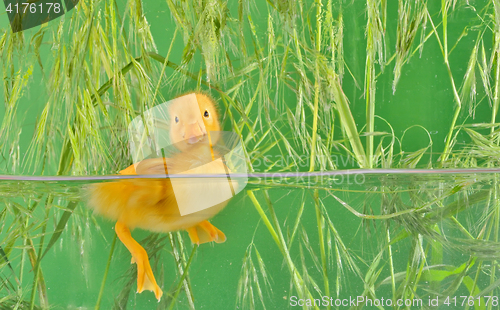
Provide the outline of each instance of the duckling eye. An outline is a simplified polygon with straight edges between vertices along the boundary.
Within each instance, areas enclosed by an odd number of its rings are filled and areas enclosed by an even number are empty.
[[[208,111],[209,110],[205,110],[204,115],[205,118],[208,118],[210,115]]]
[[[175,118],[175,122],[178,123],[179,121],[179,119],[177,115]]]

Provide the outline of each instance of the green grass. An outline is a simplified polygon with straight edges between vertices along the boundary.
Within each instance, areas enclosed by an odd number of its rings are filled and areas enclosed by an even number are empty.
[[[0,173],[5,174],[68,175],[110,175],[131,164],[127,143],[127,125],[133,118],[148,109],[186,91],[199,89],[209,92],[218,100],[225,130],[235,131],[242,139],[249,172],[311,171],[331,171],[348,168],[460,168],[497,167],[500,151],[499,106],[500,4],[497,0],[472,3],[442,0],[439,5],[423,1],[399,1],[369,0],[361,4],[330,1],[195,1],[166,1],[165,19],[172,19],[167,37],[154,37],[144,8],[152,1],[103,1],[80,1],[76,9],[60,19],[42,27],[14,34],[8,28],[0,29],[0,61],[4,103],[0,109]],[[340,299],[354,294],[371,298],[430,298],[466,295],[476,297],[476,304],[464,306],[471,309],[496,309],[492,304],[484,306],[487,296],[499,294],[498,264],[500,224],[499,187],[497,174],[441,176],[422,175],[378,176],[366,174],[363,184],[349,184],[333,177],[318,179],[289,179],[279,183],[263,179],[251,179],[242,199],[260,219],[239,261],[240,276],[229,304],[251,309],[287,305],[291,296],[310,299],[325,295]],[[81,185],[43,183],[43,185],[1,181],[0,194],[0,309],[48,309],[54,306],[42,262],[68,232],[77,244],[84,244],[86,224],[101,233],[98,223],[84,206]],[[438,103],[446,130],[435,139],[431,129],[417,124],[401,127],[379,112],[384,109],[384,88],[398,94],[407,75],[412,77],[422,55],[440,58],[436,65],[445,72],[442,89],[454,104]],[[158,308],[198,308],[191,270],[200,250],[186,242],[182,232],[165,234],[152,234],[141,241],[152,258],[154,272],[166,294]],[[114,298],[115,308],[129,307],[135,287],[135,266],[125,272],[119,293]],[[98,309],[109,283],[116,251],[114,238],[101,263],[106,267],[95,304]],[[415,128],[428,140],[422,145],[413,142]],[[173,259],[173,268],[163,270],[165,255]],[[270,244],[278,254],[270,259],[266,252]],[[26,112],[31,106],[39,110],[35,117]],[[164,272],[177,277],[164,283]],[[349,51],[354,35],[360,43]],[[348,165],[334,158],[353,160]],[[347,221],[356,229],[345,230]],[[416,92],[439,92],[428,88]],[[286,196],[297,197],[285,203]],[[290,159],[281,163],[277,157]]]

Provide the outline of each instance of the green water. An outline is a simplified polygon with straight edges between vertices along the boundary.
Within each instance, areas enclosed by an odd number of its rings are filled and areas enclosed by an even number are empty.
[[[219,105],[223,129],[241,136],[255,172],[306,171],[310,170],[315,99],[319,101],[315,171],[335,171],[363,166],[339,106],[330,74],[342,76],[342,90],[348,100],[354,126],[367,157],[369,136],[374,136],[375,153],[380,155],[372,168],[469,168],[498,166],[497,85],[499,27],[493,1],[429,1],[410,50],[413,56],[405,59],[395,93],[393,85],[398,26],[413,1],[233,1],[144,1],[86,1],[64,17],[47,24],[38,50],[32,40],[40,26],[13,36],[4,13],[0,19],[0,49],[4,104],[0,105],[0,175],[111,175],[131,164],[126,126],[139,112],[196,88],[210,93]],[[364,173],[321,178],[250,178],[247,186],[211,222],[227,235],[225,244],[204,244],[194,250],[186,232],[157,234],[137,229],[132,234],[148,251],[156,279],[165,294],[159,304],[150,291],[136,294],[136,270],[125,247],[115,238],[114,223],[92,215],[86,206],[85,181],[0,181],[0,309],[208,309],[295,309],[293,300],[328,296],[341,301],[353,297],[422,299],[423,306],[382,306],[386,309],[466,309],[462,296],[473,296],[476,301],[469,309],[498,309],[486,296],[499,296],[498,283],[499,226],[498,172],[438,173]],[[376,51],[372,62],[377,83],[373,89],[364,88],[368,54],[375,49],[367,45],[368,4],[375,4],[384,31],[382,59]],[[117,78],[131,60],[152,51],[181,67],[175,70],[155,60],[142,58],[136,67]],[[372,133],[367,127],[366,97],[374,95],[375,121]],[[469,61],[475,49],[474,83],[465,80]],[[112,76],[115,80],[96,103],[90,99]],[[370,306],[336,305],[330,309],[374,309]],[[342,46],[330,42],[330,35],[342,37]],[[438,160],[447,146],[452,150],[446,160]],[[186,281],[180,279],[192,253]],[[42,254],[38,277],[34,277],[34,266]],[[44,131],[40,129],[45,108],[48,116]],[[322,42],[319,52],[315,50],[319,28]],[[280,163],[279,156],[298,160]],[[457,103],[452,84],[456,87],[461,106]],[[214,38],[203,27],[216,29]],[[84,27],[92,14],[92,27]],[[140,23],[140,16],[146,17],[148,25]],[[453,141],[446,140],[451,127]],[[116,19],[107,18],[113,9]],[[438,297],[439,305],[428,304]],[[444,14],[442,4],[450,5]],[[443,52],[446,37],[448,53]],[[88,29],[97,29],[90,37]]]
[[[498,244],[468,244],[466,231],[476,234],[491,208],[490,194],[497,175],[490,173],[447,174],[440,173],[371,174],[367,173],[348,180],[347,176],[326,177],[315,181],[321,201],[329,217],[325,234],[334,239],[331,250],[342,253],[341,244],[345,246],[354,263],[364,275],[380,250],[379,244],[383,243],[384,229],[399,230],[398,239],[391,247],[397,286],[404,277],[412,243],[417,240],[403,233],[421,231],[421,250],[430,251],[430,244],[434,247],[429,259],[440,264],[425,263],[427,269],[417,287],[417,296],[427,303],[429,298],[427,290],[445,289],[461,276],[468,278],[475,275],[480,268],[474,263],[465,275],[452,270],[468,262],[470,255],[486,260],[496,256]],[[286,308],[291,301],[288,274],[280,252],[246,195],[240,193],[212,222],[229,237],[224,244],[204,244],[197,249],[189,270],[189,280],[196,308],[216,308],[231,309],[242,305],[237,302],[238,286],[243,277],[242,262],[250,249],[256,273],[246,280],[258,280],[263,292],[263,301],[268,308]],[[96,303],[114,237],[113,224],[91,216],[86,208],[80,206],[75,209],[67,226],[56,243],[44,258],[41,265],[50,303],[54,308],[79,309],[93,308]],[[151,292],[135,293],[135,269],[130,264],[130,254],[119,241],[113,251],[101,305],[102,309],[110,309],[118,303],[133,309],[167,308],[169,302],[158,304]],[[284,205],[281,201],[301,201],[313,191],[304,187],[311,186],[313,182],[297,178],[287,178],[288,189],[276,187],[277,179],[262,185],[263,178],[250,178],[248,188],[270,187],[268,193],[281,228],[288,243],[292,234],[301,204]],[[143,246],[152,241],[159,252],[151,258],[154,273],[165,293],[164,298],[173,292],[179,281],[179,274],[176,268],[169,239],[183,238],[187,255],[192,248],[186,233],[170,235],[159,235],[137,230],[133,235]],[[59,197],[81,198],[86,182],[26,182],[21,185],[25,189],[24,198],[54,195],[54,204],[47,214],[42,208],[34,209],[28,222],[31,226],[43,225],[46,218],[49,228],[58,221],[59,207],[65,207],[65,203]],[[306,201],[294,242],[288,249],[300,269],[306,267],[311,279],[322,279],[314,251],[318,244],[318,233],[313,204]],[[342,299],[363,295],[363,282],[347,265],[340,269],[336,263],[334,253],[329,253],[328,273],[332,284],[331,297]],[[376,269],[380,272],[375,278],[377,298],[392,297],[389,279],[388,258],[385,254]],[[22,259],[20,244],[12,250],[9,260],[13,266],[18,266]],[[362,226],[361,212],[370,215],[395,214],[388,219],[369,220]],[[432,241],[433,224],[447,238],[446,243]],[[181,292],[176,304],[177,309],[189,308],[186,295]],[[479,272],[477,286],[485,287],[489,286],[489,277]],[[269,283],[267,287],[258,264],[257,250],[262,260]],[[6,220],[2,232],[5,241],[15,239],[6,229],[12,221]],[[30,284],[33,276],[27,264],[22,282]],[[18,182],[2,181],[2,188],[17,188]],[[12,282],[12,272],[4,265],[2,275]],[[458,287],[457,296],[469,294],[465,287]],[[15,204],[9,204],[9,211],[20,213]],[[333,292],[338,280],[341,288],[338,296]],[[442,281],[433,283],[428,280],[445,276]],[[124,290],[129,294],[127,298],[119,296]],[[312,291],[314,298],[324,296]],[[37,241],[37,236],[29,236]]]

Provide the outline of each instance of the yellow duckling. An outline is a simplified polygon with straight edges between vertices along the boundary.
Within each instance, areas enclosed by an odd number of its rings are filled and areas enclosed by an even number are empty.
[[[196,244],[214,241],[218,243],[224,242],[226,238],[222,232],[207,221],[225,207],[228,200],[216,204],[208,208],[182,216],[179,202],[204,193],[217,192],[223,183],[228,184],[228,179],[208,179],[196,178],[175,180],[177,187],[173,186],[171,178],[163,179],[132,179],[91,185],[89,205],[98,214],[117,221],[115,227],[116,234],[132,255],[132,263],[137,263],[137,292],[140,293],[145,290],[152,290],[159,301],[163,293],[154,277],[146,251],[131,235],[130,229],[139,228],[156,232],[169,232],[179,230],[187,230],[191,241]],[[143,160],[137,165],[132,165],[119,172],[123,175],[176,173],[227,174],[229,170],[221,160],[212,160],[218,155],[213,152],[212,146],[217,141],[209,141],[211,137],[216,140],[216,135],[210,135],[210,131],[221,131],[215,104],[211,98],[201,93],[196,93],[199,110],[180,101],[175,102],[168,108],[171,120],[169,131],[171,140],[180,152],[171,158],[156,158]],[[197,168],[199,162],[209,163]],[[236,183],[232,182],[232,186],[237,187]]]

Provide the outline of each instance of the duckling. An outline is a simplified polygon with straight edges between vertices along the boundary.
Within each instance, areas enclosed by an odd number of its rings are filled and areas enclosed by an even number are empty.
[[[89,190],[90,198],[88,204],[96,213],[106,218],[116,221],[115,230],[116,234],[132,255],[132,263],[137,263],[137,292],[140,293],[145,290],[153,291],[159,302],[163,293],[155,280],[146,251],[131,235],[130,230],[136,228],[157,232],[168,232],[186,229],[193,244],[198,244],[214,241],[220,244],[226,240],[225,234],[207,221],[227,205],[228,199],[201,210],[182,215],[181,201],[193,204],[192,198],[207,193],[216,194],[228,185],[228,180],[223,178],[215,178],[209,179],[197,178],[167,179],[132,179],[91,185]],[[118,172],[123,175],[148,174],[227,174],[229,169],[213,150],[212,145],[217,142],[217,135],[210,135],[210,131],[221,131],[216,108],[212,98],[202,93],[195,93],[198,105],[187,104],[181,100],[174,101],[169,108],[170,126],[169,131],[171,140],[179,152],[171,157],[147,159]],[[237,183],[229,181],[231,187],[236,187]],[[199,162],[206,163],[200,166]]]

